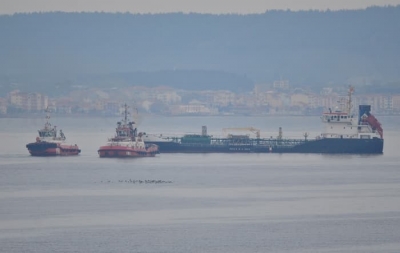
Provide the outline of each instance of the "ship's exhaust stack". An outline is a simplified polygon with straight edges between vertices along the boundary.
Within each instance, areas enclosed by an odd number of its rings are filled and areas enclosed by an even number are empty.
[[[202,126],[202,136],[207,136],[207,126]]]
[[[378,132],[382,140],[383,138],[383,130],[380,122],[370,113],[371,107],[370,105],[359,105],[359,124],[361,124],[365,122],[369,124],[372,128],[373,130]]]
[[[358,123],[361,124],[363,115],[370,116],[371,106],[369,105],[359,105],[359,110]]]

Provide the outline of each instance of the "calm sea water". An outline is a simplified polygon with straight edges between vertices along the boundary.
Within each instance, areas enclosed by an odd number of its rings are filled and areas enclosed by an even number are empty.
[[[113,133],[116,119],[53,118],[52,123],[61,127],[70,143],[81,146],[82,154],[75,157],[30,157],[25,147],[28,142],[34,141],[37,131],[43,124],[42,119],[0,119],[0,252],[232,252],[400,252],[400,135],[398,131],[400,119],[395,117],[378,117],[384,126],[385,142],[384,155],[261,154],[161,154],[153,158],[125,159],[99,159],[96,151]],[[223,127],[241,127],[252,126],[261,129],[262,136],[276,136],[280,125],[286,137],[300,137],[307,131],[311,138],[319,133],[321,127],[318,117],[201,117],[163,118],[149,117],[140,120],[140,131],[169,134],[201,132],[201,125],[208,125],[209,133],[221,136]]]

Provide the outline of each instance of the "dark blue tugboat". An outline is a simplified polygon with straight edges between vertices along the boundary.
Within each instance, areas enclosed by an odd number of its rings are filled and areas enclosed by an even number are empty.
[[[38,130],[39,136],[36,137],[36,141],[28,144],[26,146],[29,152],[33,156],[65,156],[78,155],[81,151],[75,143],[74,145],[66,143],[66,138],[61,128],[58,133],[56,126],[52,126],[49,121],[50,117],[48,109],[46,110],[47,114],[46,115],[46,123],[42,129]]]

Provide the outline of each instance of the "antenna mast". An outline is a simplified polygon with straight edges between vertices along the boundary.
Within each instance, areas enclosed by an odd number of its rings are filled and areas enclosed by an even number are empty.
[[[50,112],[48,106],[47,106],[45,110],[46,114],[46,121],[45,126],[46,128],[51,126],[51,124],[49,122],[50,116]]]
[[[127,124],[128,110],[129,107],[128,107],[126,103],[124,105],[124,124]]]
[[[349,87],[348,94],[348,104],[347,106],[349,116],[351,114],[352,104],[352,94],[354,91],[354,87],[350,85]]]

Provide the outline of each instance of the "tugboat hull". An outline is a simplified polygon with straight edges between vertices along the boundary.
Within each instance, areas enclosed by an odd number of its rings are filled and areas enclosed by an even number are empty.
[[[33,142],[35,143],[30,143],[26,145],[27,148],[29,152],[32,156],[66,156],[77,155],[82,151],[77,147],[79,146],[73,145],[62,144],[47,142]]]
[[[102,146],[98,151],[99,156],[102,158],[118,158],[139,157],[153,157],[158,153],[158,149],[153,147],[151,147],[144,149],[138,149],[131,147],[120,146],[116,145],[117,146]]]

